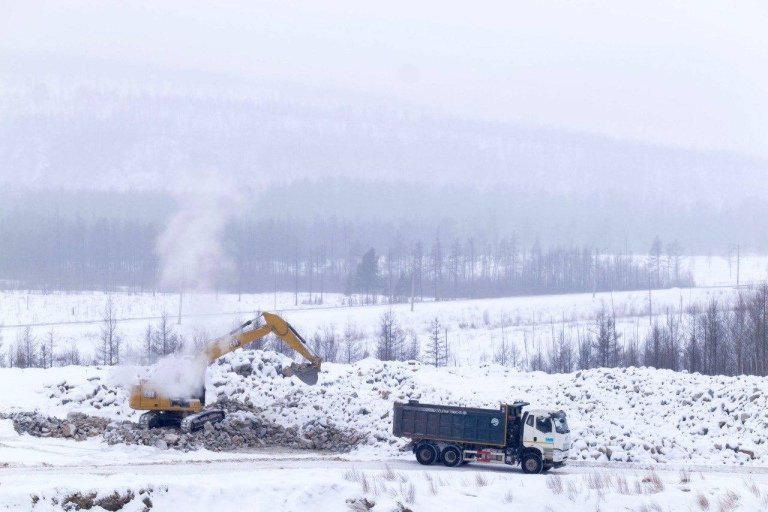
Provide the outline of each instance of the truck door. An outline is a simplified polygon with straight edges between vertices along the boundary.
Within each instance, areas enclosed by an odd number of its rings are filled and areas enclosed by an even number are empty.
[[[523,442],[526,446],[531,444],[535,442],[533,437],[537,437],[536,434],[534,424],[535,416],[526,412],[524,417],[523,438]]]
[[[551,443],[553,441],[552,426],[551,418],[547,415],[542,415],[528,414],[525,420],[524,435],[524,442],[526,445],[530,443],[535,444]]]

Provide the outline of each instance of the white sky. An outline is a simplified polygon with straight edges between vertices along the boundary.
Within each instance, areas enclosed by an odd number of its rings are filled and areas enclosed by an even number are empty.
[[[45,2],[0,0],[0,55],[38,53],[92,57],[158,66],[220,72],[270,82],[288,82],[394,97],[456,115],[575,129],[632,139],[703,148],[735,150],[768,158],[768,0],[673,1],[649,0],[622,2],[616,0],[468,2],[419,2],[395,0],[384,3],[325,1],[227,2],[161,1],[143,2]]]

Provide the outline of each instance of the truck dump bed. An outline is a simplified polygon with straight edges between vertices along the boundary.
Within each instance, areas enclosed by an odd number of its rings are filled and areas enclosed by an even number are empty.
[[[484,409],[425,404],[412,401],[408,403],[394,403],[393,433],[395,436],[440,441],[451,441],[463,443],[506,446],[506,415],[505,408],[495,409]]]

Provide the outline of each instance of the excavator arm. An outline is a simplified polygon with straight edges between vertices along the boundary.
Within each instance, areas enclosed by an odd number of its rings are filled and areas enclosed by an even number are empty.
[[[205,357],[209,365],[220,357],[238,349],[270,334],[274,334],[294,350],[300,354],[309,362],[301,364],[293,363],[290,367],[282,369],[285,376],[295,375],[308,385],[314,385],[317,381],[322,361],[317,355],[313,353],[304,339],[292,326],[278,315],[266,312],[261,315],[265,323],[248,331],[244,330],[259,319],[250,320],[224,337],[217,339],[203,349],[200,355]]]
[[[214,340],[207,345],[185,365],[182,374],[187,375],[200,375],[199,391],[191,396],[176,397],[166,396],[163,389],[151,380],[144,380],[131,387],[129,404],[132,409],[176,414],[176,416],[165,414],[170,418],[180,419],[181,415],[202,411],[204,403],[204,376],[205,368],[222,356],[237,350],[272,333],[309,361],[301,364],[295,363],[283,368],[283,375],[288,376],[294,375],[308,385],[316,384],[322,361],[309,347],[304,339],[284,320],[278,315],[270,313],[262,313],[264,323],[250,330],[244,330],[258,321],[258,317],[245,323],[225,336]],[[154,416],[147,416],[144,421],[150,426]]]

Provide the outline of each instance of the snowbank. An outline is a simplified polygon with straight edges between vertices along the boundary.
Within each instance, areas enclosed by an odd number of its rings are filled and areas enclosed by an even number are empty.
[[[294,378],[283,378],[279,370],[291,360],[270,351],[242,351],[223,357],[208,370],[207,397],[209,404],[218,399],[236,400],[259,412],[264,420],[299,433],[316,433],[324,428],[358,432],[362,435],[360,455],[383,457],[395,455],[406,441],[392,436],[391,412],[393,402],[411,399],[452,405],[492,407],[521,398],[536,406],[563,410],[568,414],[573,442],[571,457],[577,460],[653,463],[686,462],[701,464],[744,464],[765,465],[768,461],[768,414],[766,410],[767,383],[759,377],[713,377],[642,368],[592,370],[563,375],[524,373],[494,365],[435,369],[415,362],[384,362],[368,359],[352,365],[325,364],[317,386],[307,386]],[[110,384],[110,369],[69,367],[50,370],[0,370],[0,385],[20,391],[3,395],[0,412],[37,410],[61,418],[72,412],[136,421],[138,414],[127,407],[127,391]]]

